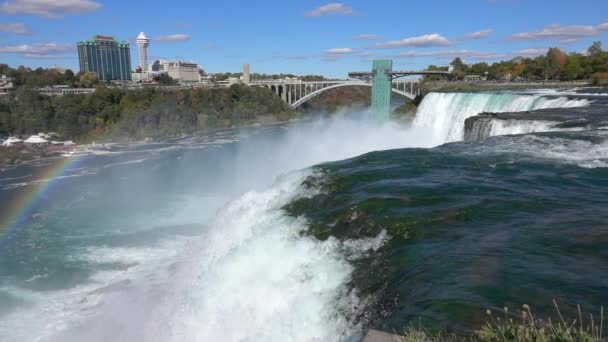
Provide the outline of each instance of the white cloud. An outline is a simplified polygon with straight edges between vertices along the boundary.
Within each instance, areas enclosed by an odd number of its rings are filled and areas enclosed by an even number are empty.
[[[332,49],[325,50],[327,54],[335,55],[342,54],[340,55],[347,54],[352,54],[356,52],[354,49],[350,48],[332,48]]]
[[[577,25],[563,26],[559,24],[554,24],[546,26],[542,30],[533,32],[523,32],[514,34],[508,38],[511,40],[538,40],[547,39],[570,40],[577,39],[599,35],[603,31],[608,30],[608,23],[603,23],[597,26],[589,25]]]
[[[494,30],[490,29],[485,29],[478,31],[469,33],[464,35],[463,38],[464,39],[472,40],[479,39],[486,37],[492,34]]]
[[[28,29],[24,23],[0,23],[0,32],[4,32],[9,33],[24,35],[30,34],[33,32],[32,31]]]
[[[361,35],[354,36],[353,39],[358,40],[378,40],[382,39],[382,37],[378,35],[372,34],[359,34]]]
[[[399,57],[415,58],[424,57],[436,57],[453,58],[457,57],[475,59],[477,60],[482,59],[494,59],[501,58],[507,55],[489,52],[484,52],[462,49],[464,50],[448,50],[426,51],[407,51],[399,53]]]
[[[89,13],[99,10],[103,5],[99,3],[91,0],[16,0],[4,2],[0,8],[0,11],[9,14],[26,14],[39,16],[47,18],[60,18],[67,14]]]
[[[317,17],[327,15],[354,15],[355,13],[352,8],[341,3],[329,3],[319,7],[309,12],[305,13],[305,16],[313,17]]]
[[[63,44],[52,42],[48,43],[39,43],[31,45],[26,44],[16,45],[8,45],[0,46],[0,53],[16,54],[24,57],[37,58],[47,58],[64,57],[66,52],[74,51],[75,47],[73,44]]]
[[[161,36],[156,36],[154,40],[164,42],[170,42],[187,41],[191,39],[191,35],[185,34],[173,34],[169,35]]]
[[[419,47],[442,46],[451,45],[451,42],[446,38],[437,33],[433,33],[416,37],[406,38],[399,40],[386,42],[377,44],[372,47],[379,48],[389,48],[412,47]]]

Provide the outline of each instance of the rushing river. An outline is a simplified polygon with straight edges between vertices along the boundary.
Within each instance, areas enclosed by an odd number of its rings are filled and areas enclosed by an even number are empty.
[[[544,308],[555,298],[567,305],[578,304],[591,311],[608,301],[608,130],[586,130],[493,137],[479,142],[462,142],[464,119],[483,111],[519,111],[543,108],[588,106],[592,100],[551,95],[506,93],[452,94],[430,94],[424,100],[411,127],[347,117],[310,122],[221,131],[154,143],[111,145],[85,156],[41,160],[3,169],[0,173],[1,224],[0,231],[0,341],[320,341],[357,340],[364,328],[373,327],[393,331],[420,320],[426,324],[464,332],[483,319],[485,309],[528,304]],[[527,127],[503,127],[499,134],[543,131],[546,125],[529,122]]]

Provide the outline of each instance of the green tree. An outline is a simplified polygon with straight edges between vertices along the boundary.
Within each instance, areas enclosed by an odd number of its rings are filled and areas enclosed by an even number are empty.
[[[76,79],[74,72],[70,69],[67,69],[64,73],[64,78],[67,85],[74,86]]]
[[[176,85],[177,83],[177,81],[172,78],[166,73],[161,73],[156,79],[159,84],[164,85]]]
[[[470,66],[469,71],[470,74],[484,76],[489,69],[489,65],[485,62],[480,62],[474,64]]]
[[[590,56],[596,56],[601,53],[603,52],[602,43],[601,41],[595,41],[588,49],[587,51]]]
[[[450,64],[453,68],[452,74],[454,78],[458,79],[462,79],[466,74],[468,69],[468,66],[463,62],[461,58],[457,57]]]
[[[99,84],[99,81],[96,73],[92,72],[85,72],[83,73],[79,73],[78,78],[78,84],[80,87],[87,88],[91,88]]]
[[[583,78],[584,74],[584,70],[581,64],[581,60],[585,57],[580,54],[573,53],[568,56],[567,61],[562,70],[560,80],[574,80]]]

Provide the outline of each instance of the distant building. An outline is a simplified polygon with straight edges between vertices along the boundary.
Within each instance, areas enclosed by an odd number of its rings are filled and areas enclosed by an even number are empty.
[[[250,66],[249,64],[244,64],[243,67],[243,81],[245,84],[249,84],[251,83],[251,79]]]
[[[95,92],[95,88],[72,88],[67,86],[61,85],[55,85],[55,86],[39,88],[35,89],[39,94],[47,96],[60,96],[72,94],[90,94]]]
[[[150,66],[150,71],[158,73],[166,73],[173,79],[182,84],[200,83],[202,75],[204,75],[204,71],[198,64],[190,62],[182,61],[155,60]]]
[[[468,75],[464,76],[464,81],[468,83],[476,83],[482,81],[482,76],[476,75]]]
[[[158,72],[167,72],[167,70],[169,62],[168,60],[158,59],[157,58],[149,67],[149,71]]]
[[[88,40],[77,42],[80,68],[80,72],[92,72],[96,73],[99,79],[104,81],[119,80],[131,80],[131,65],[130,44],[124,41],[120,42],[113,37],[108,36],[97,35]]]
[[[10,93],[15,89],[14,84],[14,78],[5,75],[1,75],[0,78],[0,95],[6,95]]]
[[[176,80],[180,83],[196,83],[200,82],[200,73],[199,69],[198,64],[194,63],[179,61],[170,62],[167,71],[170,77]]]
[[[158,73],[150,72],[145,72],[138,69],[134,72],[132,74],[132,81],[138,83],[148,83],[153,82],[155,77],[158,76]]]
[[[144,32],[141,32],[136,39],[136,42],[138,46],[139,50],[139,60],[140,66],[144,72],[149,70],[148,69],[148,46],[149,48],[150,39],[146,36]]]

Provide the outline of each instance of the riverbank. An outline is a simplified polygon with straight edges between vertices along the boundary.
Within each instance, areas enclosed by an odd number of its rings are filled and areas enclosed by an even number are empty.
[[[183,89],[167,91],[150,88],[138,90],[128,90],[109,88],[98,88],[94,93],[87,95],[70,95],[54,97],[43,96],[27,88],[21,88],[13,95],[0,98],[0,134],[11,135],[25,135],[51,131],[80,143],[128,138],[137,140],[177,136],[213,128],[227,128],[259,123],[283,121],[300,116],[297,112],[266,88],[250,87],[235,85],[228,88],[214,89],[199,88],[195,89]]]
[[[41,147],[35,147],[24,145],[8,147],[0,146],[0,167],[5,166],[14,166],[26,162],[47,158],[60,157],[68,151],[64,150],[54,150]]]

